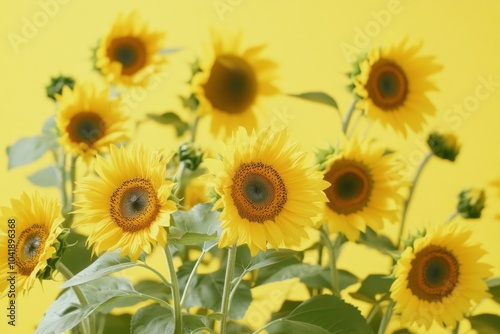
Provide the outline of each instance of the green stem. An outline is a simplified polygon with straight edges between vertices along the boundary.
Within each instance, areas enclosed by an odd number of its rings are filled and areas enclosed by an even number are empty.
[[[340,296],[339,279],[338,272],[336,264],[337,256],[338,240],[341,238],[339,233],[334,244],[332,244],[329,235],[328,227],[324,224],[320,232],[321,232],[321,236],[323,240],[329,251],[329,260],[331,275],[332,283],[333,295],[338,295],[339,298]]]
[[[354,98],[349,106],[345,116],[342,122],[342,131],[346,136],[347,134],[348,126],[353,114],[356,109],[355,107],[357,100],[358,99]]]
[[[394,307],[395,304],[393,300],[391,300],[384,314],[379,327],[378,334],[385,334],[386,330],[392,316]]]
[[[268,323],[254,331],[252,334],[257,334],[267,328],[274,324],[279,322],[283,320],[283,318],[279,318],[279,319],[274,320]]]
[[[460,322],[457,322],[456,326],[455,327],[452,331],[452,334],[458,334],[459,332]]]
[[[93,314],[90,314],[87,318],[83,319],[81,323],[82,330],[84,334],[95,333],[95,318]],[[79,286],[75,284],[72,288],[76,295],[83,308],[89,305],[89,303]],[[72,272],[60,261],[56,265],[58,271],[68,280],[74,276]]]
[[[407,199],[404,204],[402,215],[401,224],[398,236],[398,240],[397,245],[400,245],[403,233],[407,215],[408,209],[412,199],[417,183],[422,172],[425,166],[432,156],[432,152],[428,152],[421,162],[417,169],[416,173],[412,182],[409,189],[409,194]]]
[[[66,156],[64,152],[61,153],[60,158],[59,164],[61,175],[61,185],[60,185],[63,214],[65,216],[67,215],[66,208],[67,210],[68,202],[66,186],[67,175],[66,172]]]
[[[191,130],[191,143],[193,143],[195,142],[197,129],[200,118],[200,116],[196,117],[192,125]]]
[[[450,222],[459,214],[457,210],[456,210],[450,214],[447,218],[445,222],[445,224]]]
[[[220,329],[219,334],[226,334],[227,321],[227,317],[230,306],[230,294],[232,287],[232,282],[235,266],[237,247],[235,245],[228,247],[227,264],[224,285],[222,300],[221,311],[222,314],[220,322]]]
[[[164,285],[165,285],[170,288],[172,287],[172,286],[160,272],[146,264],[138,263],[137,265],[140,267],[146,268],[154,273],[160,278]]]
[[[66,204],[68,208],[67,209],[67,214],[68,212],[67,218],[65,223],[67,227],[71,227],[73,221],[74,215],[69,213],[73,212],[74,206],[74,202],[75,196],[74,194],[76,186],[75,182],[76,178],[76,167],[77,157],[79,156],[72,156],[71,158],[70,169],[70,190],[71,192],[69,197],[70,199]]]
[[[187,297],[187,293],[194,277],[196,273],[196,271],[202,260],[209,250],[215,246],[217,244],[215,244],[206,250],[204,249],[203,248],[202,252],[196,262],[189,276],[184,289],[180,303],[182,304],[180,305],[184,305],[186,297]]]
[[[168,244],[164,249],[167,264],[170,276],[171,284],[171,290],[173,298],[174,306],[174,313],[175,327],[174,334],[182,334],[182,319],[180,298],[180,294],[178,282],[174,265],[172,256]]]
[[[370,324],[373,319],[379,311],[380,309],[380,304],[376,303],[378,304],[375,304],[368,315],[366,319],[368,324]]]
[[[177,186],[174,192],[174,196],[177,196],[181,189],[181,184],[182,176],[184,172],[185,168],[185,164],[182,160],[179,165],[176,178],[177,180]]]

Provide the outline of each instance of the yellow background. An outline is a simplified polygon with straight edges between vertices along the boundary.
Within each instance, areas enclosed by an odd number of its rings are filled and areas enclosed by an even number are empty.
[[[487,187],[492,180],[500,178],[500,130],[500,87],[494,87],[488,96],[473,111],[458,118],[453,110],[454,104],[462,104],[477,92],[481,76],[500,83],[500,6],[498,1],[368,1],[268,1],[264,0],[134,1],[66,0],[64,4],[50,0],[34,1],[1,0],[0,63],[0,89],[1,103],[0,140],[2,152],[0,156],[0,206],[9,205],[9,199],[35,189],[25,177],[51,162],[49,154],[33,165],[7,171],[6,146],[15,142],[18,138],[38,134],[44,121],[54,112],[54,103],[45,97],[45,89],[50,77],[60,74],[71,75],[79,81],[103,81],[92,69],[90,49],[106,31],[119,13],[137,9],[153,28],[167,32],[166,47],[181,47],[181,52],[171,55],[167,76],[158,88],[150,91],[132,112],[137,120],[146,113],[181,109],[177,96],[188,92],[189,65],[209,41],[209,29],[213,27],[234,33],[242,30],[244,45],[268,44],[265,55],[280,63],[279,78],[276,83],[284,92],[295,93],[320,90],[334,95],[342,111],[347,108],[351,98],[344,88],[348,83],[344,75],[350,68],[341,46],[362,47],[409,36],[413,42],[424,40],[424,54],[434,54],[445,69],[433,78],[442,91],[430,95],[439,112],[426,129],[455,130],[463,147],[455,164],[433,158],[424,172],[409,213],[410,228],[443,221],[454,208],[458,192],[468,186]],[[295,139],[301,140],[308,151],[324,146],[327,140],[334,142],[339,132],[337,115],[330,108],[281,96],[267,99],[262,107],[293,115],[288,124]],[[31,333],[58,291],[59,283],[45,281],[43,290],[38,286],[20,300],[15,331],[6,326],[5,316],[0,311],[0,333]],[[500,210],[497,193],[489,188],[487,207],[481,220],[462,222],[474,229],[473,240],[481,242],[489,254],[483,259],[494,266],[495,275],[500,276],[500,222],[492,219]],[[339,259],[339,266],[362,276],[372,273],[387,273],[386,261],[373,252],[357,246],[349,246]],[[423,154],[421,147],[426,135],[412,135],[405,141],[391,132],[383,137],[414,166]],[[175,148],[173,130],[146,122],[135,137],[153,147]],[[16,50],[9,41],[15,33],[21,36],[26,21],[38,20],[38,31]],[[58,7],[52,7],[53,15],[44,22],[41,4],[56,3]],[[382,25],[376,19],[380,11],[397,8],[397,14],[391,14]],[[479,310],[499,313],[499,306],[487,301]],[[228,4],[229,10],[219,16],[214,4]],[[362,46],[359,32],[367,29],[370,35]],[[56,189],[41,189],[44,193],[57,196]],[[395,237],[396,229],[389,226],[388,233]],[[371,132],[378,134],[383,133],[374,125]],[[201,130],[206,131],[208,125],[202,122]],[[6,303],[3,299],[0,303],[2,310]]]

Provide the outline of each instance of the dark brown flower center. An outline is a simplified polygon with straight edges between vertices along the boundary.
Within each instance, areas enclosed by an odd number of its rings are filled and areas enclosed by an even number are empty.
[[[253,68],[242,58],[232,55],[219,55],[216,59],[210,71],[209,78],[204,86],[205,96],[209,100],[213,107],[221,111],[232,114],[237,114],[245,111],[253,104],[257,94],[257,80]]]
[[[276,217],[282,210],[287,201],[287,189],[281,177],[273,167],[260,162],[258,163],[252,163],[242,164],[236,172],[233,178],[233,184],[231,188],[231,196],[241,218],[247,219],[251,222],[263,223],[268,220],[274,221]]]
[[[395,63],[389,60],[383,59],[379,59],[372,67],[366,86],[367,91],[370,98],[376,106],[385,111],[392,111],[403,105],[406,99],[408,92],[408,82],[404,71]]]
[[[455,256],[451,252],[444,248],[439,246],[430,245],[417,253],[411,263],[411,268],[408,275],[408,286],[412,293],[420,299],[432,302],[439,301],[452,293],[458,281],[459,275],[459,264]]]
[[[160,206],[157,196],[157,192],[149,180],[141,178],[136,178],[123,182],[113,193],[110,200],[110,213],[113,220],[124,232],[136,232],[150,226],[156,219],[159,212]]]
[[[84,111],[79,113],[78,113],[71,118],[67,127],[66,130],[72,142],[77,143],[84,143],[91,146],[105,135],[106,126],[102,118],[97,113]]]
[[[122,75],[132,75],[139,71],[146,65],[147,57],[147,52],[144,43],[139,38],[128,36],[130,37],[122,37],[113,39],[107,50],[107,55],[110,60],[118,62],[122,64]]]
[[[48,238],[49,232],[48,228],[43,225],[34,224],[25,230],[22,231],[16,244],[15,255],[17,268],[20,274],[28,276],[32,273],[38,263],[41,254],[44,248],[45,242]]]
[[[324,191],[329,200],[326,204],[330,209],[339,214],[350,214],[361,210],[366,207],[369,200],[373,186],[373,182],[371,174],[368,168],[363,164],[356,161],[345,159],[340,159],[333,162],[330,168],[324,175],[324,179],[332,185]]]

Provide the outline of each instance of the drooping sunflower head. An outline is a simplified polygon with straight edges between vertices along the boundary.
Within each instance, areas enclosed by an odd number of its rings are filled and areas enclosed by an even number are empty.
[[[227,137],[240,126],[250,130],[256,127],[258,123],[257,113],[260,96],[269,96],[278,92],[277,88],[271,82],[274,77],[275,62],[259,57],[260,52],[264,49],[264,45],[257,46],[241,50],[239,36],[227,41],[223,40],[222,37],[214,36],[213,49],[207,50],[207,56],[200,60],[200,70],[193,78],[193,91],[200,102],[201,113],[211,115],[211,129],[214,134],[221,133]]]
[[[472,302],[478,302],[484,297],[488,297],[487,286],[483,280],[491,275],[490,266],[478,261],[486,253],[476,244],[471,244],[467,241],[471,235],[471,231],[462,229],[456,224],[450,224],[444,225],[437,225],[427,231],[426,235],[415,240],[413,247],[406,248],[396,266],[394,272],[396,279],[391,288],[391,298],[396,302],[395,311],[401,313],[401,319],[403,323],[415,323],[419,326],[425,326],[428,330],[433,321],[443,326],[454,327],[457,321],[463,319],[465,313],[469,311]]]
[[[433,82],[429,80],[429,76],[441,70],[442,66],[434,63],[434,57],[417,55],[423,44],[408,46],[406,39],[397,45],[371,50],[366,57],[360,64],[360,73],[354,79],[354,92],[362,99],[357,103],[358,108],[365,110],[367,116],[374,120],[379,121],[385,126],[389,126],[406,136],[408,128],[416,132],[421,131],[426,122],[426,116],[435,114],[436,108],[426,95],[428,91],[437,90]]]
[[[160,52],[165,34],[160,32],[154,32],[149,29],[146,23],[141,22],[139,16],[135,11],[127,15],[120,15],[115,21],[107,35],[102,38],[96,51],[96,60],[95,67],[106,77],[108,81],[114,84],[121,84],[129,86],[146,85],[151,76],[161,71],[162,66],[166,62],[166,58]]]
[[[367,226],[377,231],[382,229],[384,222],[395,222],[398,218],[403,199],[402,194],[406,184],[402,175],[402,166],[398,161],[394,154],[386,154],[384,149],[373,144],[363,143],[352,141],[339,150],[324,163],[323,179],[331,184],[325,191],[328,201],[324,206],[322,221],[327,221],[330,231],[344,233],[350,241],[355,241],[359,236],[360,232],[364,232]]]
[[[222,144],[220,153],[222,160],[210,159],[205,160],[209,169],[215,176],[215,191],[220,196],[213,209],[223,209],[220,217],[223,230],[218,247],[247,244],[253,257],[260,250],[265,251],[268,245],[275,248],[282,246],[289,247],[299,244],[302,237],[307,238],[305,227],[312,226],[312,219],[320,212],[321,204],[326,200],[322,191],[328,184],[321,179],[321,174],[304,164],[305,154],[299,151],[298,143],[290,143],[287,131],[281,130],[274,132],[267,128],[262,133],[248,135],[245,129],[240,128],[229,145]]]
[[[64,86],[61,95],[55,95],[59,103],[59,109],[56,116],[56,123],[60,132],[60,143],[64,146],[66,152],[81,156],[86,160],[94,156],[99,152],[105,152],[110,144],[115,144],[129,139],[128,134],[128,123],[129,117],[119,109],[118,100],[109,98],[109,89],[104,89],[99,91],[93,84],[76,84],[72,90],[69,86]]]
[[[112,146],[110,152],[110,158],[106,160],[99,156],[95,168],[99,178],[89,177],[85,178],[78,182],[78,194],[82,198],[74,204],[78,209],[73,213],[80,214],[73,226],[91,226],[92,230],[88,239],[88,244],[93,244],[93,251],[98,254],[108,251],[112,251],[121,248],[121,256],[129,255],[134,262],[144,250],[148,255],[157,244],[165,246],[167,239],[166,231],[164,227],[169,226],[170,214],[176,210],[176,204],[171,198],[171,194],[174,183],[166,179],[166,165],[171,156],[165,157],[153,151],[147,150],[140,146],[134,146],[129,152],[123,147],[119,148]]]
[[[48,261],[58,252],[54,244],[58,244],[57,238],[62,231],[60,225],[64,219],[60,216],[61,208],[56,200],[44,198],[38,192],[30,196],[23,192],[20,199],[11,199],[11,207],[2,207],[2,223],[0,227],[0,260],[2,264],[0,271],[0,296],[4,297],[10,284],[7,279],[11,276],[10,272],[15,272],[16,293],[27,292],[32,288],[35,281],[48,265]]]

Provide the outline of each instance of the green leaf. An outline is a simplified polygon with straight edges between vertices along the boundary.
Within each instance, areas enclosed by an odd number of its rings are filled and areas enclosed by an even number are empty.
[[[213,273],[197,275],[193,281],[185,302],[185,306],[188,307],[201,306],[213,310],[217,312],[220,311],[224,284],[225,268],[223,268]],[[252,299],[250,289],[247,283],[242,281],[238,286],[231,304],[231,307],[228,315],[230,319],[237,320],[243,318],[244,315]]]
[[[281,249],[277,251],[275,250],[269,250],[265,252],[260,251],[256,256],[251,259],[250,263],[250,267],[246,268],[248,272],[261,268],[277,264],[288,259],[292,257],[297,257],[298,252],[286,249]]]
[[[40,170],[29,176],[28,175],[28,180],[35,185],[43,187],[49,187],[54,186],[58,187],[61,183],[62,178],[61,177],[61,170],[54,165],[51,165]]]
[[[190,211],[177,211],[172,214],[177,229],[172,230],[177,234],[182,234],[180,238],[176,235],[172,241],[181,240],[184,235],[188,234],[185,241],[190,241],[189,245],[199,245],[205,250],[209,249],[218,242],[218,237],[222,232],[219,219],[220,212],[216,211],[212,211],[212,204],[208,203],[195,205]]]
[[[490,279],[486,282],[489,289],[489,293],[493,294],[492,295],[493,300],[494,300],[498,303],[500,303],[500,277],[498,277]]]
[[[372,333],[372,330],[358,310],[353,306],[347,303],[335,296],[327,295],[313,297],[301,304],[295,309],[279,323],[283,322],[289,329],[286,333]],[[271,334],[275,332],[270,330]]]
[[[500,316],[495,314],[481,314],[469,317],[468,319],[471,323],[471,327],[479,333],[484,334],[498,334],[498,330],[500,327]]]
[[[107,275],[116,272],[129,268],[136,266],[137,264],[136,262],[132,262],[128,256],[122,258],[119,254],[119,250],[112,253],[105,253],[100,257],[92,264],[88,267],[77,274],[69,280],[64,283],[60,288],[67,288],[75,285],[79,285],[96,279]]]
[[[161,124],[172,125],[175,127],[176,131],[178,137],[182,136],[189,128],[189,124],[183,121],[178,115],[173,112],[166,112],[160,115],[154,114],[149,114],[145,115],[149,118]]]
[[[194,333],[198,332],[196,330],[200,328],[208,327],[208,322],[206,318],[206,317],[200,315],[184,314],[182,317],[183,327],[183,331],[186,333]]]
[[[105,315],[101,315],[104,319],[104,327],[102,333],[106,334],[107,333],[130,333],[131,314],[127,314],[117,315],[107,314]]]
[[[211,235],[195,233],[185,232],[172,226],[169,230],[169,243],[179,244],[186,245],[197,245],[202,244],[208,241],[214,241],[218,240],[217,232]]]
[[[61,333],[71,329],[84,319],[94,312],[108,313],[113,308],[133,305],[141,301],[153,299],[152,297],[135,291],[131,283],[128,279],[121,277],[103,277],[79,286],[90,304],[82,307],[73,289],[67,289],[55,300],[46,312],[37,329],[36,333]]]
[[[366,232],[361,233],[360,237],[357,241],[357,243],[362,244],[380,251],[387,254],[392,255],[394,251],[397,251],[397,248],[392,242],[389,238],[383,235],[377,235],[371,228],[367,227]]]
[[[62,256],[62,262],[69,268],[72,273],[78,273],[87,267],[93,262],[91,250],[86,247],[86,243],[87,237],[82,235],[75,232],[71,232],[68,236],[67,241],[68,245],[71,245],[64,253]]]
[[[369,275],[362,283],[360,288],[355,292],[350,294],[353,298],[365,301],[369,303],[376,303],[385,297],[383,295],[387,295],[391,286],[394,281],[394,278],[389,277],[386,275],[375,274],[377,275]],[[377,299],[377,295],[381,295],[383,296]]]
[[[22,138],[17,141],[12,145],[7,147],[8,163],[8,169],[10,169],[28,164],[37,160],[41,157],[48,151],[56,147],[57,143],[52,136],[44,135],[37,135],[37,136]]]
[[[291,96],[318,103],[324,104],[332,107],[338,110],[338,106],[335,100],[329,95],[323,92],[305,92],[307,93],[297,94],[289,94],[289,96]]]
[[[290,334],[331,334],[331,332],[319,326],[310,323],[285,319],[277,323],[281,325],[276,333],[275,329],[276,326],[270,326],[267,331],[271,334],[285,333]]]
[[[161,282],[153,280],[142,280],[134,285],[135,290],[141,293],[148,295],[153,296],[159,299],[166,300],[170,299],[171,293],[171,289]]]
[[[174,316],[169,309],[156,305],[150,305],[140,309],[132,316],[130,330],[130,334],[155,333],[162,333],[169,334],[174,333],[175,327]]]

